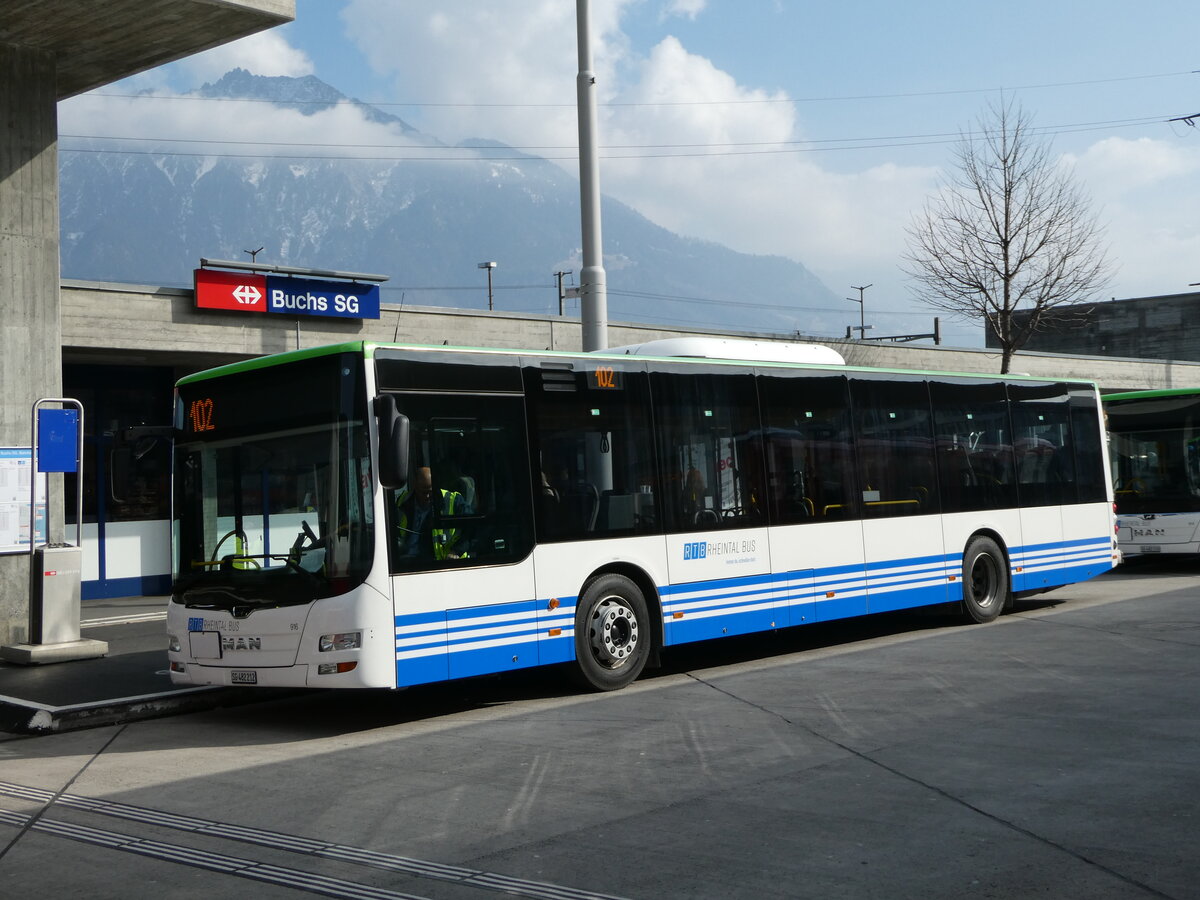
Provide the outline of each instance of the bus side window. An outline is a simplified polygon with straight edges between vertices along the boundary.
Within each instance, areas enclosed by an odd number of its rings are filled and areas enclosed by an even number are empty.
[[[531,464],[539,483],[535,488],[536,526],[539,540],[550,542],[653,532],[658,526],[655,512],[659,493],[652,445],[648,438],[652,431],[648,378],[641,362],[606,366],[603,379],[587,366],[561,364],[530,367],[525,373]]]
[[[839,376],[802,374],[782,375],[772,373],[759,376],[759,389],[763,407],[767,468],[767,494],[773,523],[781,524],[857,518],[858,504],[853,494],[854,474],[846,378]]]
[[[1072,442],[1069,399],[1066,386],[1061,384],[1034,384],[1008,385],[1010,398],[1015,401],[1012,407],[1014,438],[1013,444],[1017,459],[1016,471],[1020,504],[1024,506],[1057,505],[1075,501],[1075,466]]]
[[[659,457],[667,471],[679,474],[668,496],[666,527],[673,532],[766,525],[763,453],[754,375],[747,374],[703,373],[680,375],[668,372],[655,372],[652,377]]]
[[[944,512],[954,512],[1004,508],[1016,505],[1016,499],[1011,431],[1005,387],[1002,382],[991,383],[946,377],[930,379],[929,386],[934,418],[935,442],[939,480],[942,490],[942,508]]]
[[[855,428],[859,451],[859,471],[864,517],[886,517],[938,513],[941,509],[934,459],[932,421],[928,387],[923,379],[895,376],[881,380],[862,375],[851,378]]]

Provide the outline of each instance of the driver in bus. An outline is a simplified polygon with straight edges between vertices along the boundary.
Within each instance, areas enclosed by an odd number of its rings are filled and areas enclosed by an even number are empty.
[[[459,528],[434,526],[434,520],[443,516],[466,515],[471,513],[470,506],[459,492],[444,489],[434,490],[430,467],[418,467],[410,484],[399,492],[396,499],[397,508],[396,525],[402,556],[430,558],[440,561],[468,557]]]

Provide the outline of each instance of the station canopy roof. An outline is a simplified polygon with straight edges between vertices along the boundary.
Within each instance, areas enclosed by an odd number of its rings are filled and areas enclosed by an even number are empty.
[[[4,0],[0,7],[0,43],[55,53],[57,98],[64,99],[152,68],[289,21],[295,18],[295,0]]]

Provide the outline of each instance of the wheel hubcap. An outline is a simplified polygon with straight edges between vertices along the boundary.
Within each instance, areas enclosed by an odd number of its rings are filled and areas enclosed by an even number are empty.
[[[972,597],[976,604],[982,608],[987,608],[995,601],[997,593],[998,577],[998,572],[993,560],[988,555],[981,555],[974,561],[971,571],[971,586]]]
[[[638,625],[634,612],[617,597],[609,597],[598,603],[593,612],[590,625],[590,639],[596,660],[613,669],[623,664],[632,656],[638,641]]]

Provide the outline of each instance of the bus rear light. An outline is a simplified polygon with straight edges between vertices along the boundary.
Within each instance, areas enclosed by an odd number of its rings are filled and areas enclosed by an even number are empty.
[[[357,667],[357,661],[350,661],[346,662],[319,664],[317,670],[319,675],[338,674],[351,671]]]
[[[360,649],[362,632],[338,633],[322,635],[319,640],[319,651],[324,652]]]
[[[175,672],[182,673],[186,671],[186,667],[184,663],[176,661],[172,661],[170,664],[170,671]]]
[[[170,652],[181,652],[181,644],[177,636],[173,634],[168,634],[169,646],[168,648]]]

